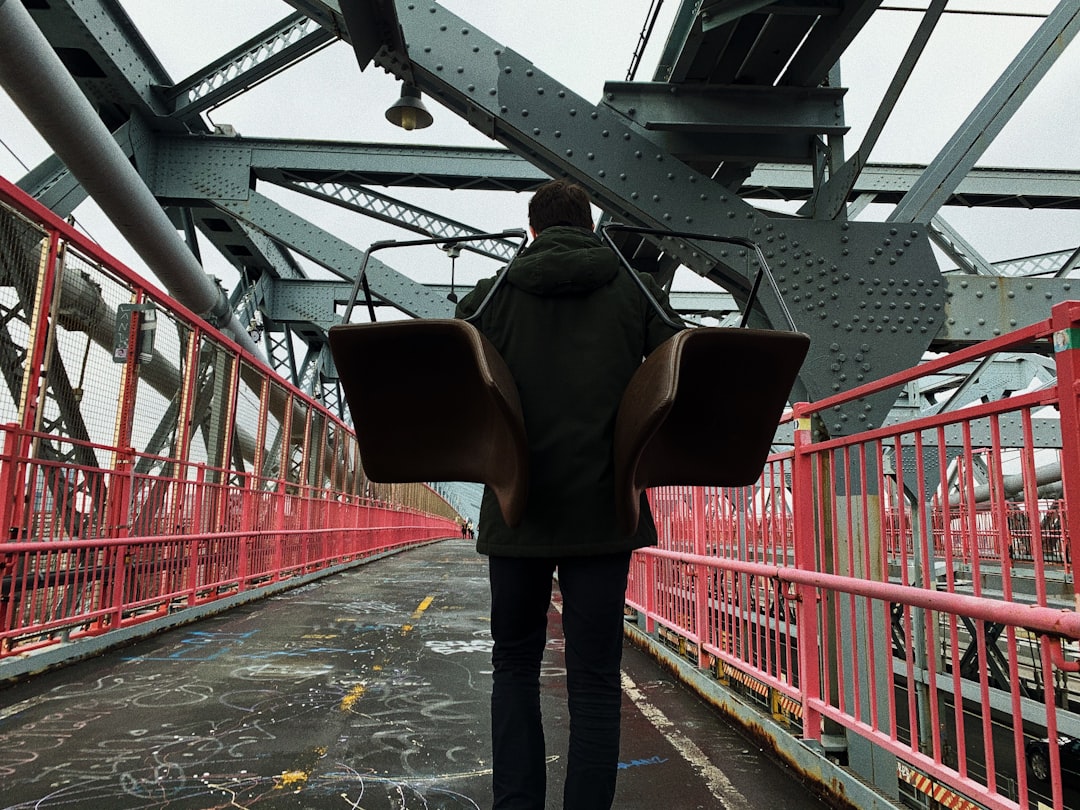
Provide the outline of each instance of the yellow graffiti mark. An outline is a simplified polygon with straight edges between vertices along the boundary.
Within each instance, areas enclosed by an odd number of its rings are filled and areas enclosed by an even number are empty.
[[[359,698],[364,694],[366,688],[362,685],[357,685],[348,692],[341,701],[340,706],[340,711],[345,712],[350,711]]]
[[[309,767],[285,771],[278,777],[279,780],[274,789],[278,790],[288,787],[293,787],[299,790],[308,780],[314,771],[318,761],[326,754],[328,748],[320,747],[313,750],[314,758]]]

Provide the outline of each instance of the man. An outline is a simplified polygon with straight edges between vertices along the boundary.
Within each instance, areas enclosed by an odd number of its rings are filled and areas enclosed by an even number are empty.
[[[563,810],[605,810],[613,801],[619,753],[623,605],[631,550],[656,543],[656,530],[646,502],[636,534],[623,537],[615,523],[613,438],[616,413],[624,388],[645,356],[673,334],[619,264],[617,256],[593,232],[588,194],[580,187],[562,180],[544,184],[529,201],[529,226],[534,240],[506,270],[507,278],[475,323],[506,360],[519,389],[529,447],[529,494],[523,521],[513,529],[506,526],[492,492],[484,492],[478,529],[477,551],[489,555],[493,649],[492,727],[494,810],[544,810],[546,785],[545,743],[540,710],[539,680],[553,576],[557,569],[562,598],[570,733]],[[459,318],[475,314],[495,280],[485,278],[457,307]],[[651,278],[642,276],[657,300],[667,300]]]

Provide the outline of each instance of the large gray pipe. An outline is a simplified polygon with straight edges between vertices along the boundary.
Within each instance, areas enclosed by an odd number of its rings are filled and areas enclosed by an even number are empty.
[[[232,312],[226,295],[204,271],[76,83],[19,0],[0,0],[0,84],[141,258],[177,300],[226,333],[258,358],[262,353]]]
[[[1035,469],[1035,486],[1041,489],[1062,482],[1062,471],[1060,461],[1055,461]],[[1025,486],[1025,481],[1022,472],[1001,476],[1001,497],[1010,498],[1022,492]],[[991,500],[994,494],[992,487],[987,484],[974,486],[972,496],[975,503],[981,503]],[[949,502],[950,506],[959,506],[967,497],[967,492],[955,492],[950,495]]]

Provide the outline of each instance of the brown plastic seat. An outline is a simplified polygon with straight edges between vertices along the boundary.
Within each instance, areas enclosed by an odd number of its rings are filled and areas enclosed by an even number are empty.
[[[742,328],[704,327],[680,331],[654,351],[633,376],[623,396],[617,416],[615,434],[616,513],[622,532],[632,534],[638,525],[641,494],[646,488],[665,485],[748,486],[759,478],[797,374],[809,348],[809,337],[803,333]]]
[[[333,326],[329,331],[329,343],[354,423],[361,461],[368,478],[379,483],[468,481],[486,484],[494,492],[507,525],[518,526],[524,510],[528,484],[528,450],[517,388],[502,357],[474,326],[459,319],[427,319]]]

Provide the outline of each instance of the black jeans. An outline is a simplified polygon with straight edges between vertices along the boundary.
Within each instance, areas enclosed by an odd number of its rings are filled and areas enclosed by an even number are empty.
[[[494,810],[544,810],[546,787],[545,743],[540,709],[539,674],[547,636],[547,615],[550,604],[553,572],[558,569],[562,599],[570,731],[563,810],[607,810],[612,804],[618,767],[621,699],[620,669],[623,637],[623,609],[630,552],[611,555],[561,558],[489,558],[493,652],[492,726]]]

